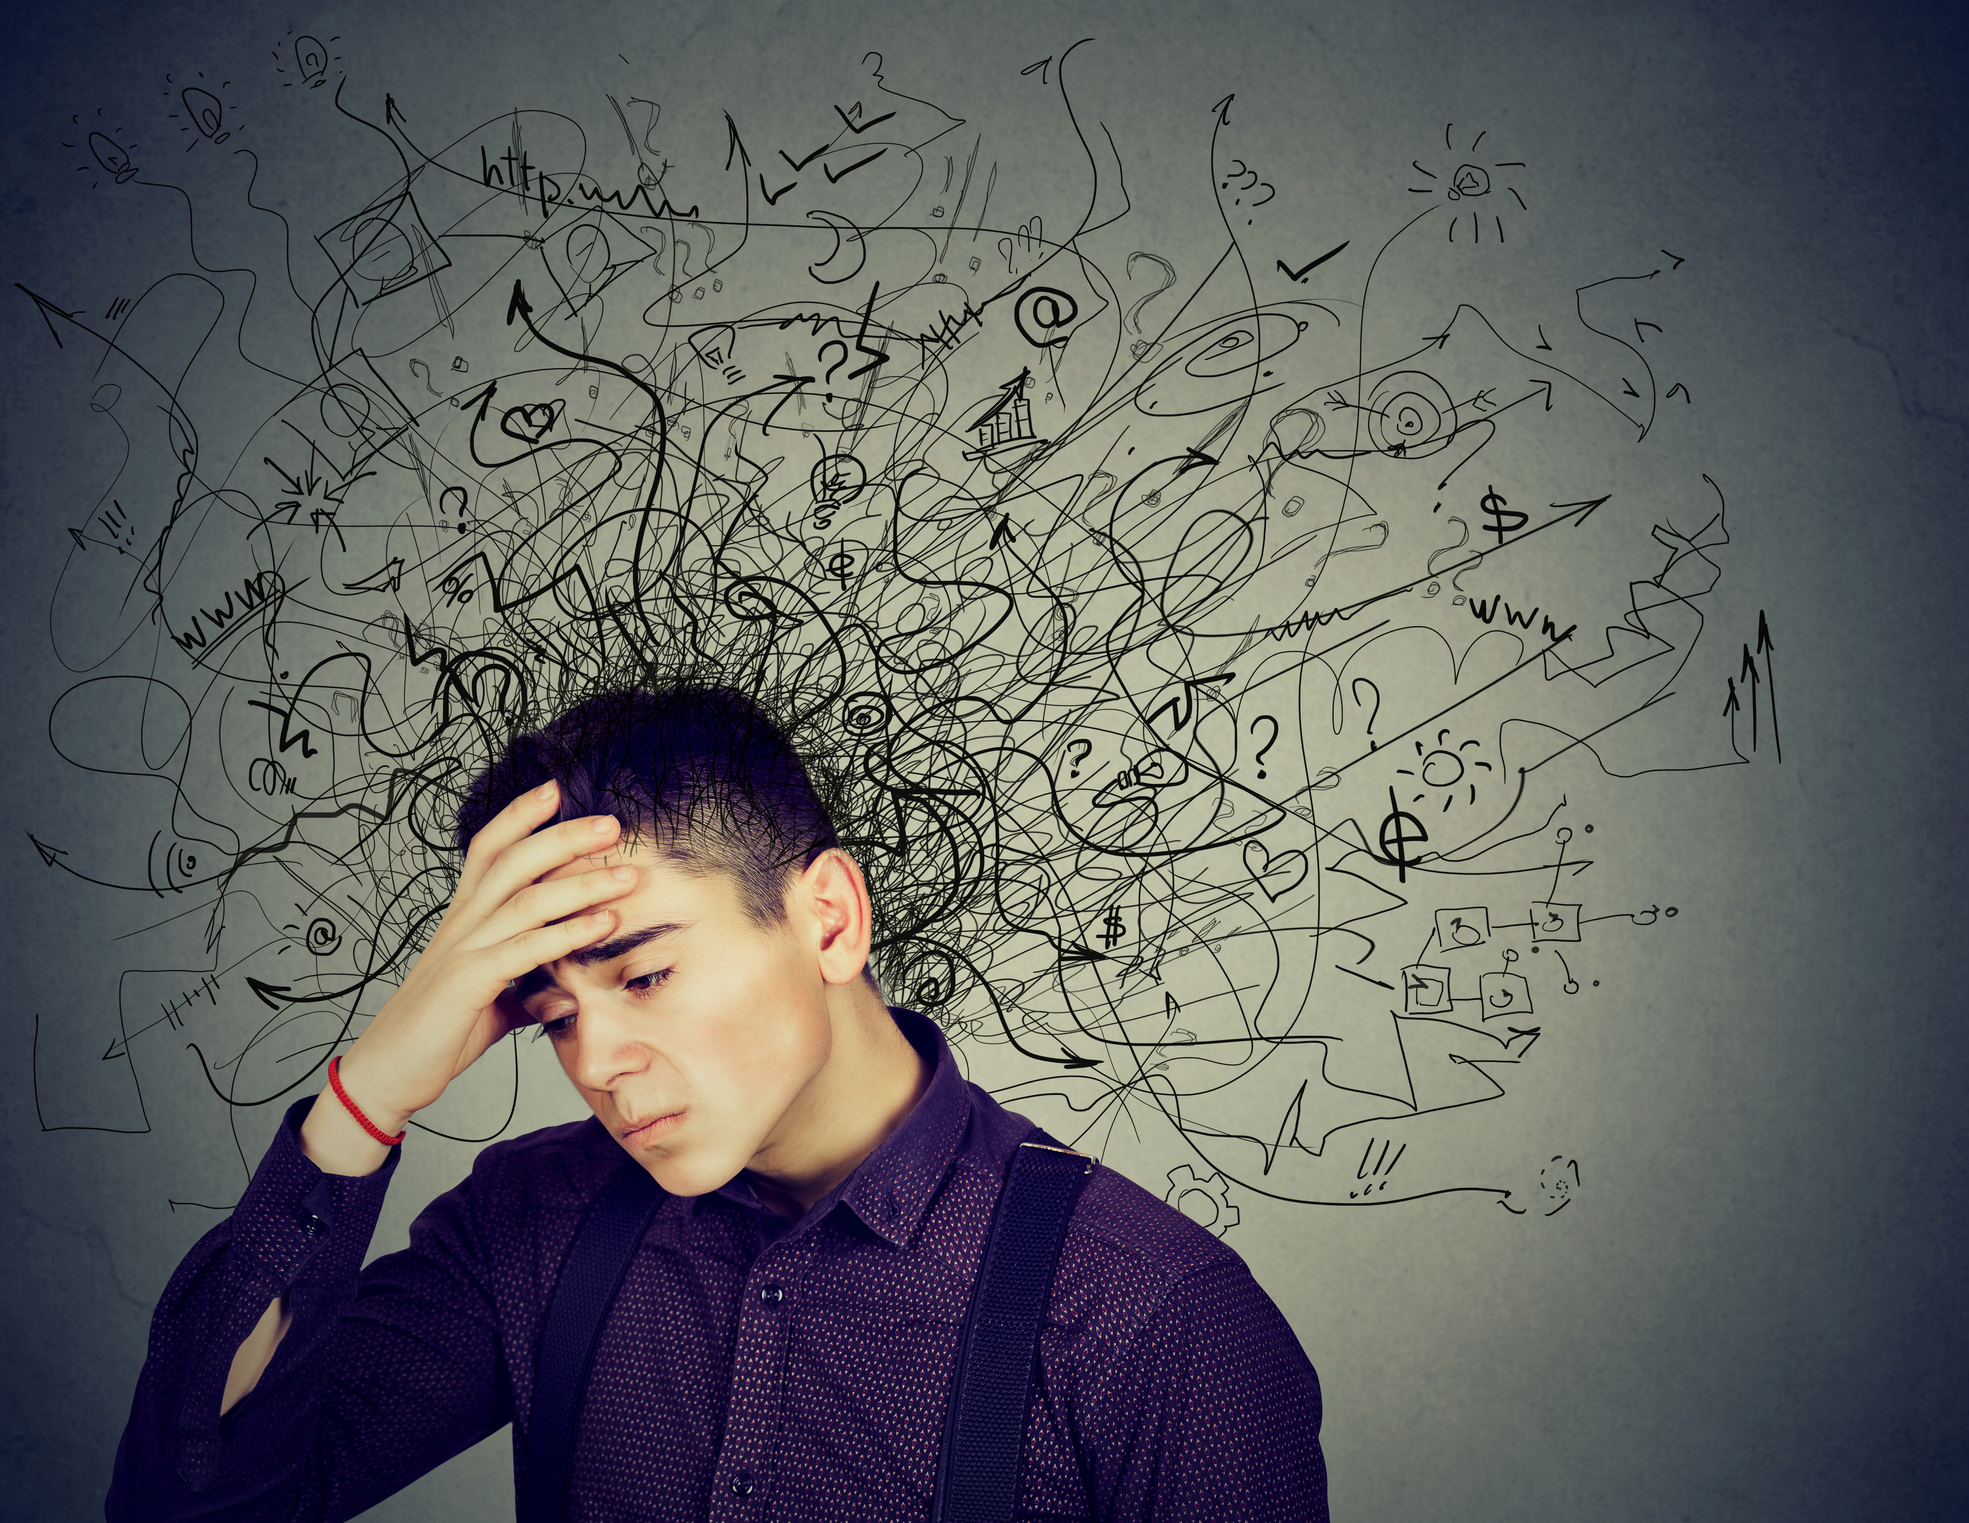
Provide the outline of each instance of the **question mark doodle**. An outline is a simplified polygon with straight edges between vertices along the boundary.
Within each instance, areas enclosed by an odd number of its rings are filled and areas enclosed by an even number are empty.
[[[1458,516],[1452,516],[1446,521],[1459,529],[1460,537],[1455,543],[1437,549],[1430,555],[1426,564],[1427,574],[1432,578],[1438,577],[1438,564],[1468,544],[1470,531],[1467,520]],[[1455,579],[1473,568],[1483,558],[1480,550],[1453,568],[1452,584],[1461,593],[1461,586]],[[1433,598],[1440,590],[1440,583],[1432,580],[1424,596]]]
[[[1365,706],[1359,696],[1359,689],[1364,683],[1374,694],[1373,706],[1367,722],[1367,733],[1371,736],[1373,723],[1378,714],[1378,710],[1381,698],[1377,685],[1370,679],[1363,677],[1357,677],[1352,681],[1351,689],[1356,705]],[[1378,743],[1370,739],[1370,751],[1376,749]]]
[[[822,345],[817,358],[824,357],[828,349],[838,347],[841,351],[841,357],[831,366],[826,369],[823,379],[823,384],[831,386],[833,376],[848,359],[848,347],[844,341],[836,339],[828,341]]]
[[[413,358],[408,363],[408,367],[414,375],[422,371],[422,378],[431,394],[435,396],[443,396],[432,383],[430,370],[427,364],[421,360]]]
[[[1165,277],[1161,285],[1138,300],[1129,309],[1125,319],[1136,334],[1141,334],[1141,312],[1151,300],[1173,287],[1177,282],[1177,275],[1171,262],[1155,254],[1139,250],[1129,255],[1125,265],[1125,274],[1131,279],[1136,259],[1147,260],[1160,267]]]
[[[1079,764],[1085,761],[1093,749],[1091,741],[1083,739],[1076,739],[1069,742],[1067,749],[1069,754],[1072,769],[1070,773],[1071,777],[1079,777]],[[1081,748],[1077,756],[1073,754],[1075,746]]]
[[[1279,722],[1273,715],[1262,714],[1255,717],[1250,727],[1250,732],[1255,734],[1260,722],[1269,722],[1272,727],[1271,737],[1258,750],[1253,760],[1258,767],[1257,778],[1262,781],[1267,775],[1263,767],[1264,757],[1271,747],[1276,744],[1279,733]]]

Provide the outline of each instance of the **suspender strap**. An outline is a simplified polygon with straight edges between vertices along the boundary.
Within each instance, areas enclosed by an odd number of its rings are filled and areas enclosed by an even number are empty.
[[[1016,1505],[1037,1349],[1051,1284],[1075,1202],[1094,1159],[1064,1149],[1037,1127],[1015,1152],[993,1213],[982,1267],[964,1325],[933,1500],[932,1523],[1010,1523]],[[554,1287],[536,1355],[533,1398],[518,1494],[517,1523],[563,1523],[577,1422],[601,1328],[664,1193],[640,1166],[625,1162],[578,1228]]]
[[[1095,1160],[1064,1149],[1038,1128],[1016,1151],[994,1211],[979,1279],[961,1337],[956,1375],[931,1510],[932,1523],[1011,1523],[1016,1505],[1039,1338],[1054,1274],[1076,1198]]]
[[[564,1517],[577,1421],[600,1331],[638,1246],[663,1197],[663,1191],[639,1164],[625,1162],[589,1211],[570,1246],[553,1290],[536,1357],[532,1404],[518,1496],[518,1523],[560,1523]]]

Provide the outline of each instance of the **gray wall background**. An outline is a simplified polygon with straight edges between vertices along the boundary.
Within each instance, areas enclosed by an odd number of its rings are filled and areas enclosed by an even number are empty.
[[[1771,612],[1784,699],[1785,762],[1606,787],[1597,817],[1642,880],[1650,870],[1688,905],[1673,937],[1629,937],[1603,964],[1620,991],[1491,1118],[1527,1156],[1578,1155],[1584,1187],[1564,1215],[1531,1224],[1461,1196],[1366,1212],[1248,1202],[1232,1241],[1290,1318],[1322,1375],[1335,1517],[1507,1519],[1940,1519],[1969,1507],[1963,1303],[1962,937],[1964,444],[1963,21],[1928,12],[1807,5],[702,5],[143,7],[81,3],[15,25],[6,56],[6,279],[92,313],[184,260],[184,205],[90,195],[60,142],[70,113],[156,118],[169,72],[255,68],[290,27],[336,38],[350,76],[460,125],[517,103],[593,112],[617,51],[648,65],[650,96],[764,102],[821,51],[884,50],[895,87],[956,104],[1009,86],[1018,65],[1097,37],[1096,99],[1146,204],[1200,152],[1202,107],[1233,90],[1273,135],[1273,163],[1330,177],[1336,204],[1451,120],[1508,132],[1579,225],[1644,208],[1662,243],[1704,263],[1698,437],[1672,446],[1729,487],[1732,540],[1714,613],[1726,647]],[[69,680],[49,655],[47,604],[92,488],[74,388],[32,303],[9,288],[0,321],[8,368],[0,612],[7,635],[4,903],[11,987],[0,1022],[0,1238],[10,1293],[0,1298],[0,1514],[45,1519],[97,1516],[157,1293],[213,1213],[167,1205],[183,1180],[238,1168],[194,1066],[147,1069],[152,1136],[42,1130],[28,1076],[34,1021],[113,1026],[118,937],[155,912],[42,865],[26,834],[84,853],[134,829],[48,749],[46,716]],[[438,1520],[503,1515],[511,1486],[502,1434],[372,1514]],[[470,1149],[428,1145],[407,1157],[378,1246],[400,1242],[414,1208],[463,1173]],[[333,152],[251,121],[254,151],[334,175]],[[566,1114],[543,1070],[517,1126]],[[246,1117],[237,1144],[253,1158],[270,1118]]]

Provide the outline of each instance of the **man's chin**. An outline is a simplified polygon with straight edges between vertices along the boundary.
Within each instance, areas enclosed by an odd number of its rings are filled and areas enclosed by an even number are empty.
[[[692,1197],[713,1193],[728,1183],[743,1169],[742,1161],[697,1155],[663,1156],[625,1144],[625,1150],[670,1195]]]

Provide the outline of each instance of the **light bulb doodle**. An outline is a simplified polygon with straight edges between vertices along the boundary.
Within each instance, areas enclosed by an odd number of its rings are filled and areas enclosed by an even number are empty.
[[[224,105],[217,96],[201,88],[189,86],[180,93],[184,114],[190,119],[190,127],[180,130],[195,130],[218,145],[226,142],[231,134],[222,128]]]

